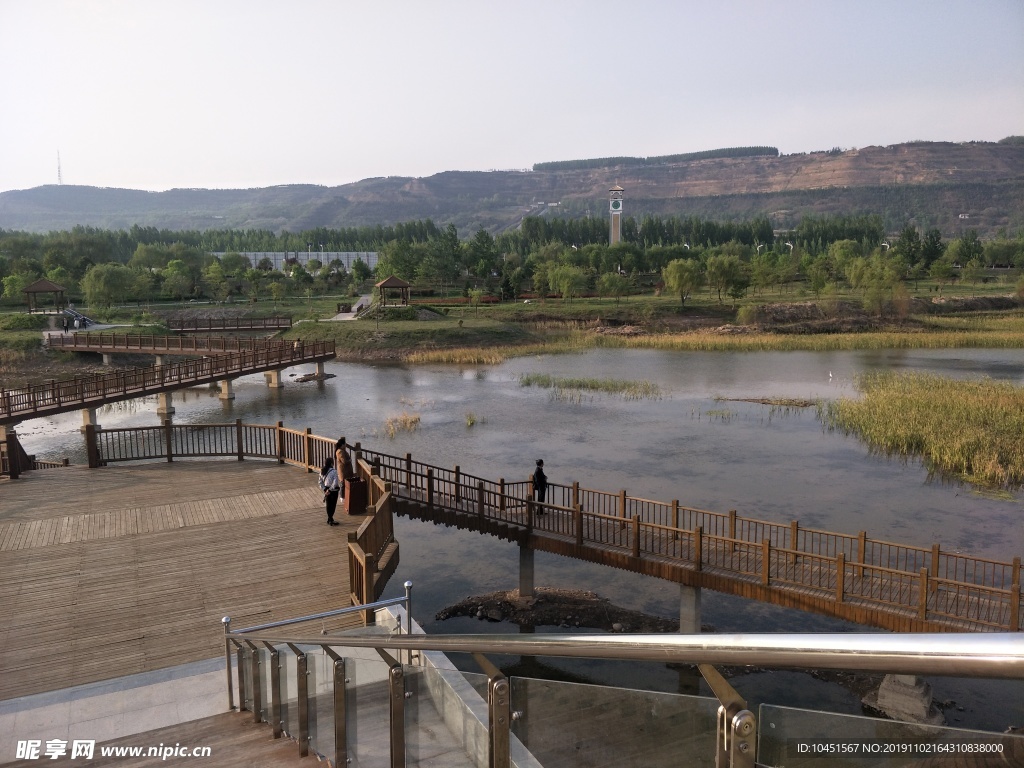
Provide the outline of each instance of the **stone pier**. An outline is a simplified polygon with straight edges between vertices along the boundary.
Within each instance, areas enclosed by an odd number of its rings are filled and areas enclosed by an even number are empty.
[[[701,630],[701,588],[680,584],[680,623],[679,632],[683,634],[699,634]]]

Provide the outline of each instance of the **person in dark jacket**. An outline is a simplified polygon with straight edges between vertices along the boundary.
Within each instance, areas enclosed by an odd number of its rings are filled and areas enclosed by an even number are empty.
[[[544,464],[543,460],[537,460],[535,469],[533,475],[533,482],[534,494],[537,501],[541,503],[545,502],[547,486],[547,478],[543,468]]]
[[[334,519],[336,509],[339,496],[339,492],[341,487],[337,473],[334,467],[334,461],[328,457],[321,470],[320,475],[319,486],[323,490],[327,516],[327,521],[328,525],[335,526],[340,525]]]

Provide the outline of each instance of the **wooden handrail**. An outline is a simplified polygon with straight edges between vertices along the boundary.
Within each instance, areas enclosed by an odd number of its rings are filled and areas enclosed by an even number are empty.
[[[988,583],[950,578],[944,572],[930,573],[929,568],[909,561],[899,553],[915,552],[943,558],[941,547],[926,548],[834,532],[800,529],[827,537],[826,551],[837,538],[868,544],[833,552],[776,544],[767,536],[754,536],[772,527],[789,531],[799,527],[748,518],[755,526],[736,526],[736,536],[724,536],[699,524],[686,529],[633,515],[625,526],[617,508],[610,514],[557,503],[538,504],[527,497],[528,484],[488,480],[447,469],[358,447],[360,473],[380,487],[374,490],[374,498],[393,497],[425,504],[427,511],[452,509],[477,519],[522,527],[536,535],[563,536],[581,545],[596,544],[637,557],[674,557],[665,553],[676,550],[679,563],[703,571],[715,567],[751,577],[765,588],[785,589],[787,585],[824,590],[830,574],[838,582],[834,594],[837,602],[860,600],[912,611],[920,618],[948,615],[933,595],[956,590],[990,596],[990,613],[1010,616],[999,624],[982,615],[969,619],[977,624],[1019,631],[1011,622],[1020,618],[1019,594],[1021,559],[1010,562],[956,555],[954,572],[987,574]],[[334,440],[302,430],[244,424],[172,425],[169,421],[165,427],[94,430],[98,462],[162,458],[164,441],[145,438],[146,430],[166,430],[167,446],[180,444],[173,430],[193,430],[192,455],[264,456],[308,469],[332,454]],[[862,583],[874,573],[919,588],[914,599],[895,600],[863,594]],[[369,557],[379,559],[394,530],[367,530],[360,548]],[[466,491],[464,503],[456,503],[456,488]],[[591,491],[579,488],[577,498],[585,498]],[[726,521],[735,515],[708,513]],[[536,518],[534,511],[542,510],[550,514]],[[237,446],[238,435],[243,435],[245,446]],[[605,495],[621,500],[622,492]],[[117,435],[116,445],[104,437]]]

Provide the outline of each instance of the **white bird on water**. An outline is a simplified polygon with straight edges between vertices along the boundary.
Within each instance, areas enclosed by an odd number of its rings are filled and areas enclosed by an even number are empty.
[[[833,376],[831,371],[829,371],[829,377],[830,381],[832,380]]]

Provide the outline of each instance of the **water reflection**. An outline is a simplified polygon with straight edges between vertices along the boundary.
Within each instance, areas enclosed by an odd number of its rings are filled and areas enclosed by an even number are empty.
[[[856,395],[855,377],[880,370],[919,370],[966,378],[982,376],[1024,382],[1024,350],[900,350],[816,353],[670,353],[636,350],[595,350],[584,354],[519,358],[495,367],[417,367],[336,363],[325,368],[337,377],[322,383],[286,383],[282,390],[267,389],[261,374],[236,380],[234,401],[220,401],[216,390],[200,388],[174,394],[176,423],[221,422],[238,418],[251,423],[276,423],[330,437],[344,434],[384,452],[415,457],[486,477],[525,480],[537,458],[543,458],[551,481],[612,490],[718,511],[737,509],[742,515],[839,531],[925,546],[935,543],[978,556],[1007,560],[1024,553],[1020,493],[1010,500],[984,497],[956,483],[932,482],[919,463],[874,455],[857,439],[824,431],[812,409],[785,409],[725,398],[832,398]],[[415,581],[417,617],[429,630],[453,631],[450,622],[434,627],[433,614],[465,596],[512,588],[518,579],[517,548],[489,537],[401,520],[397,523],[403,562],[389,589],[397,595],[405,578]],[[537,584],[593,590],[617,603],[667,617],[678,614],[678,592],[673,584],[538,553],[536,563]],[[807,614],[706,592],[703,601],[704,621],[720,631],[841,631],[862,628]],[[662,399],[628,401],[618,396],[595,394],[577,403],[553,400],[548,390],[518,385],[524,373],[603,379],[648,380],[662,389]],[[27,450],[44,458],[67,456],[75,463],[85,463],[78,413],[23,423],[18,431]],[[950,717],[950,722],[992,728],[1024,723],[1022,686],[1008,683],[1016,694],[1008,711],[966,711]],[[157,423],[154,397],[102,411],[99,422],[107,427]],[[421,416],[420,429],[385,438],[384,421],[405,411]],[[661,666],[631,679],[657,690],[673,690]],[[937,699],[963,696],[960,682],[945,692],[939,679],[932,682]],[[295,376],[314,371],[310,365],[287,371]],[[572,674],[588,674],[593,670],[575,667]],[[468,620],[478,632],[486,625]],[[605,670],[605,680],[621,674]]]

